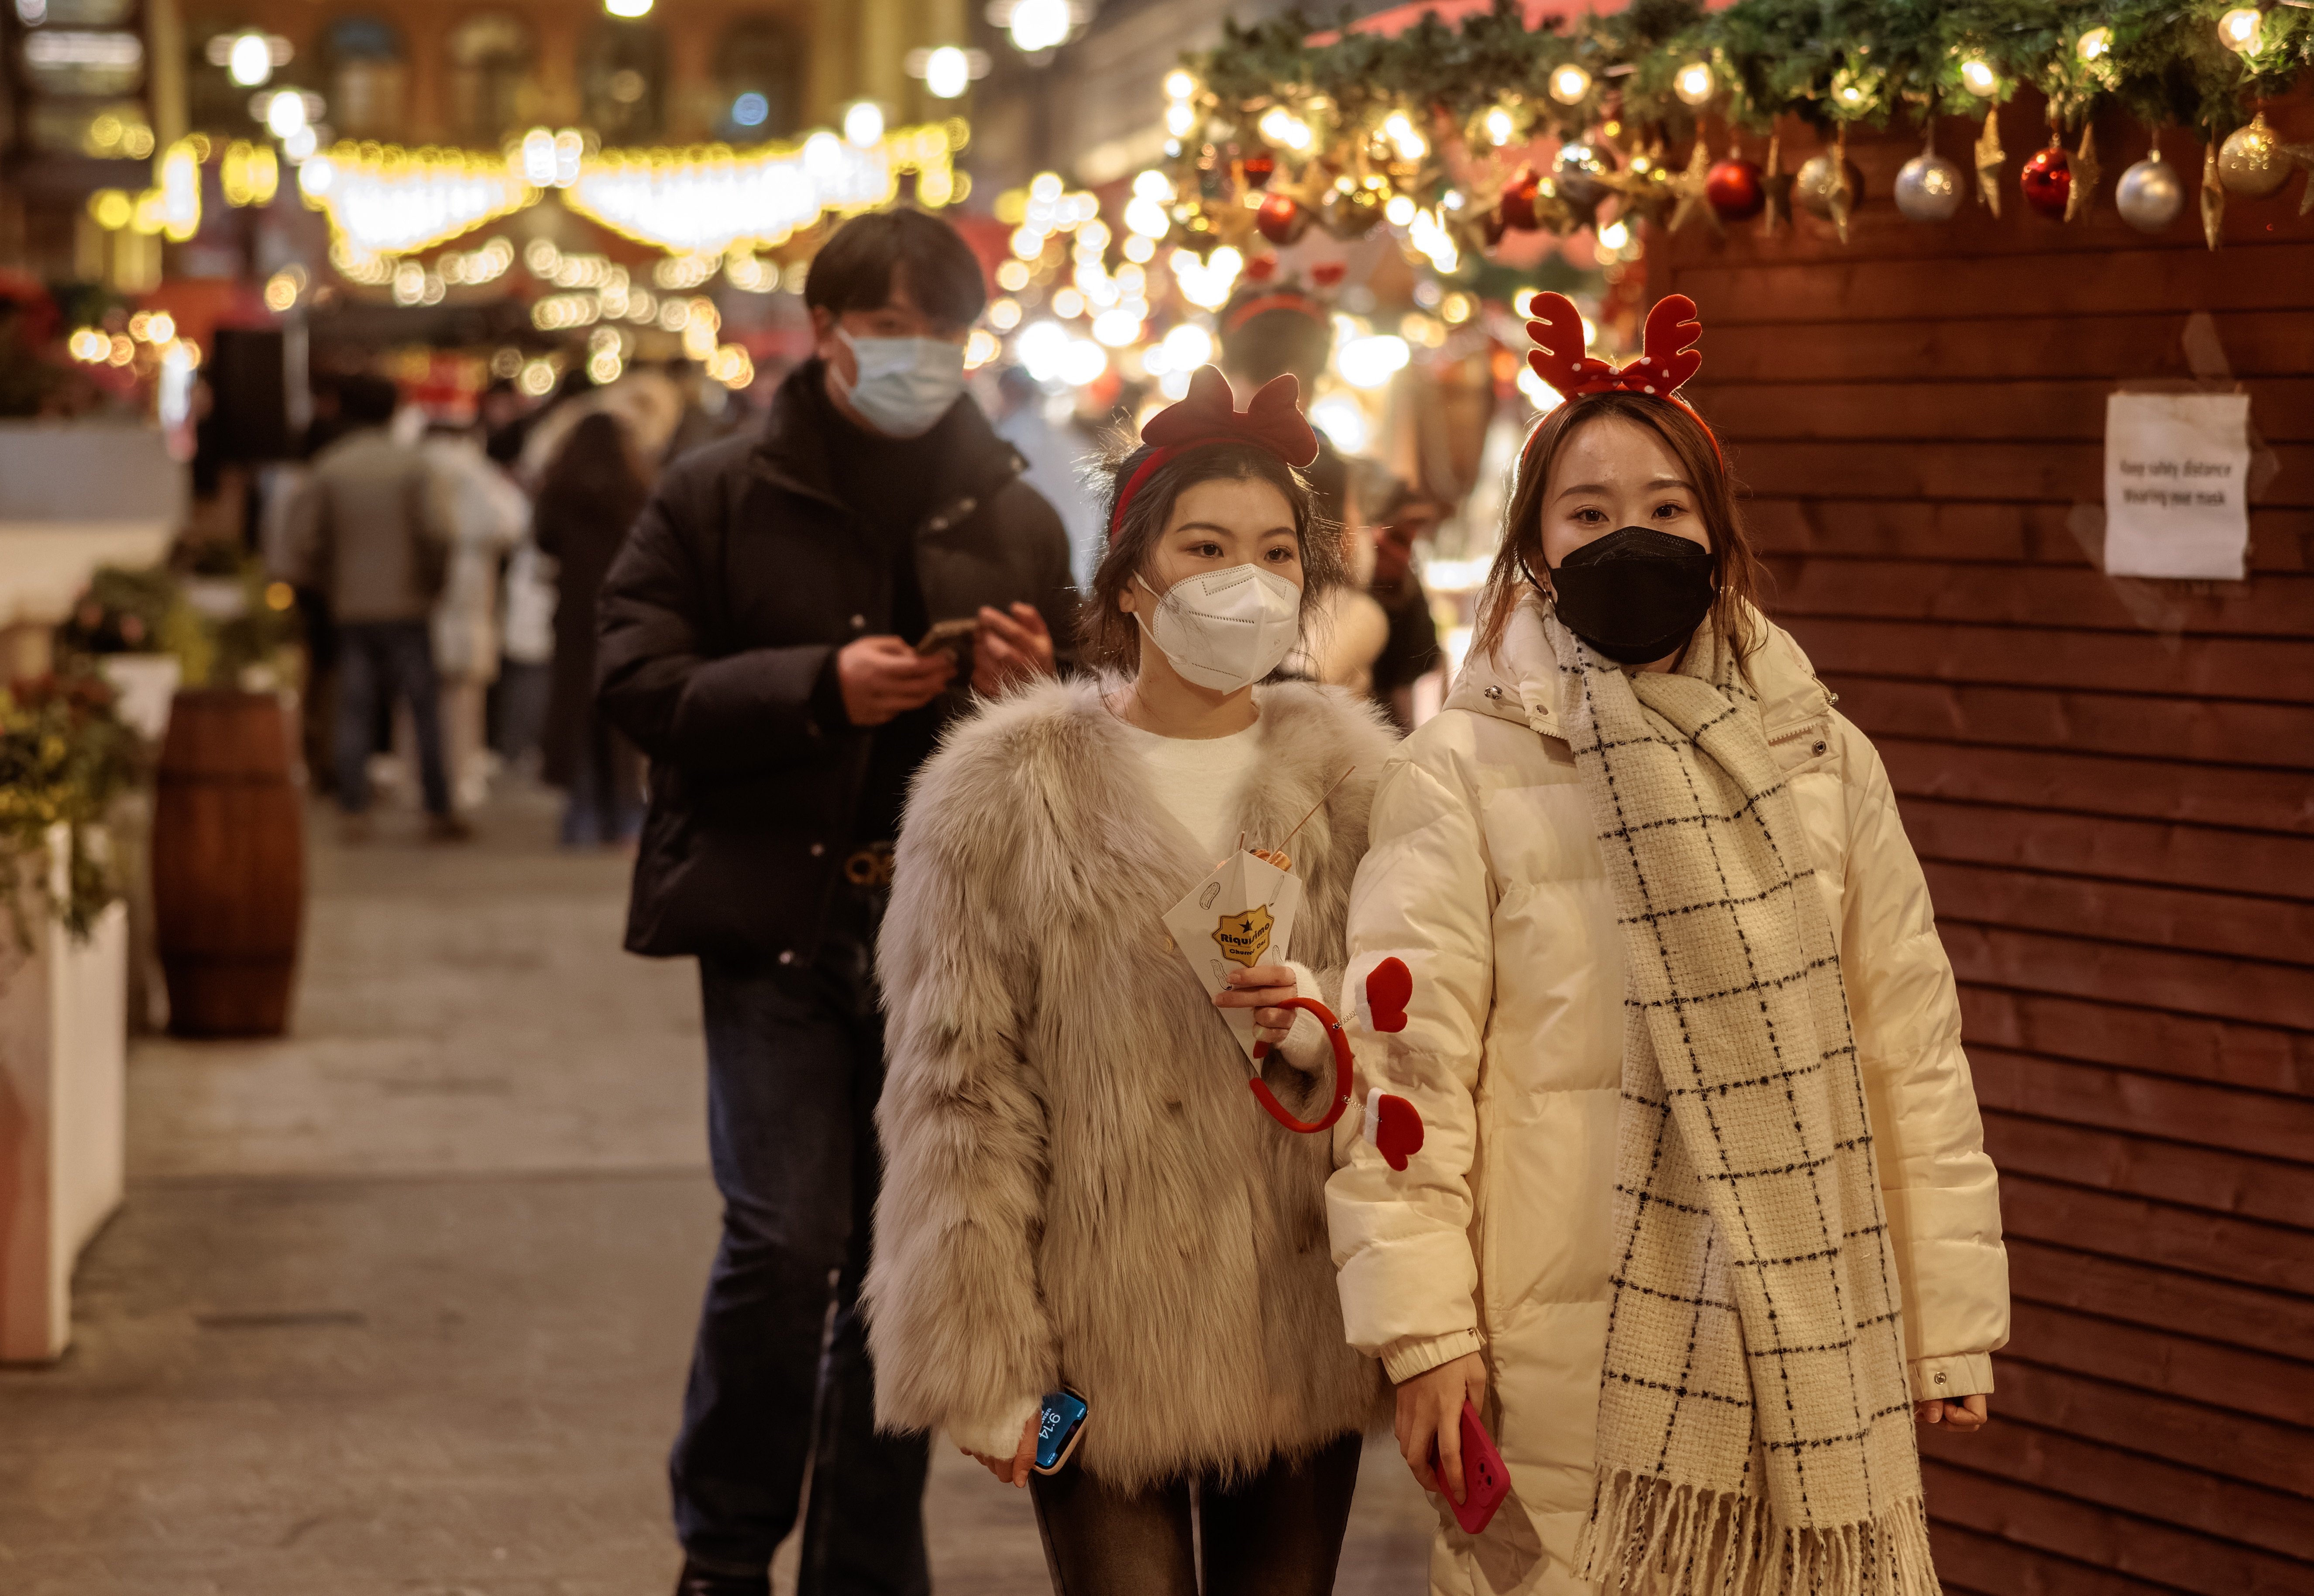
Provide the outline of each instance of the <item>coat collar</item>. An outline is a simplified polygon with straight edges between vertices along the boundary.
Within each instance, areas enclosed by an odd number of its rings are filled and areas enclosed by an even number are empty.
[[[785,489],[813,498],[839,509],[847,509],[826,469],[828,428],[845,424],[825,394],[825,362],[815,357],[792,371],[775,392],[763,436],[751,459],[756,473]],[[996,433],[969,394],[961,396],[934,428],[914,443],[935,487],[929,501],[941,507],[932,518],[937,531],[969,514],[1026,470],[1026,459]]]
[[[1559,696],[1560,678],[1558,661],[1542,627],[1543,604],[1531,592],[1521,600],[1497,649],[1489,653],[1474,650],[1466,661],[1444,706],[1524,724],[1541,735],[1564,740]],[[1805,653],[1787,631],[1754,613],[1764,640],[1744,661],[1745,668],[1761,698],[1765,732],[1771,740],[1782,729],[1828,712],[1834,700],[1818,681]]]

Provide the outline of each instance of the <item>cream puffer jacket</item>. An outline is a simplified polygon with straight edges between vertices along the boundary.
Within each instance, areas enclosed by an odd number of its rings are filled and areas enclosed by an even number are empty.
[[[1352,1027],[1365,1081],[1411,1098],[1426,1124],[1426,1143],[1400,1174],[1357,1142],[1329,1186],[1329,1220],[1347,1335],[1400,1381],[1473,1350],[1486,1353],[1492,1380],[1488,1422],[1511,1471],[1515,1495],[1475,1541],[1443,1521],[1432,1573],[1439,1592],[1576,1592],[1568,1560],[1591,1503],[1595,1415],[1605,1331],[1624,990],[1622,941],[1583,781],[1559,728],[1559,669],[1532,598],[1515,614],[1497,657],[1473,656],[1438,716],[1406,742],[1382,777],[1350,910],[1348,987],[1389,956],[1404,959],[1415,976],[1408,1024],[1394,1035]],[[1762,621],[1766,641],[1749,661],[1772,750],[1788,774],[1837,939],[1901,1269],[1907,1354],[1916,1398],[1990,1392],[1990,1353],[2005,1343],[2009,1312],[1995,1172],[1983,1150],[1953,979],[1883,765],[1868,739],[1835,710],[1797,643]]]

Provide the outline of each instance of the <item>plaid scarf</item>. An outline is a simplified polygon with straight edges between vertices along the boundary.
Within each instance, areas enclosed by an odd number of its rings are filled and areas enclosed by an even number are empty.
[[[1599,1410],[1594,1507],[1577,1549],[1579,1576],[1642,1596],[1936,1596],[1930,1556],[1903,1357],[1896,1275],[1837,952],[1793,798],[1766,743],[1761,706],[1731,648],[1702,630],[1676,672],[1633,674],[1599,657],[1546,613],[1544,623],[1559,660],[1568,736],[1588,791],[1626,941],[1626,1023],[1613,1216],[1617,1239]]]

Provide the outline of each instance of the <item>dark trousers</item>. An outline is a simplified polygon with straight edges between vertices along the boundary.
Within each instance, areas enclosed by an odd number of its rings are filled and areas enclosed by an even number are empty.
[[[1294,1463],[1276,1459],[1259,1474],[1224,1488],[1215,1480],[1179,1478],[1129,1494],[1110,1488],[1072,1464],[1055,1476],[1031,1476],[1030,1489],[1055,1596],[1200,1596],[1197,1550],[1202,1551],[1204,1596],[1326,1596],[1332,1591],[1359,1468],[1363,1439],[1353,1432]],[[1192,1536],[1193,1486],[1198,1535]]]
[[[930,1589],[921,1501],[928,1464],[928,1437],[879,1435],[874,1430],[873,1379],[857,1299],[870,1254],[870,1221],[880,1173],[872,1115],[884,1075],[883,1029],[873,978],[872,950],[888,892],[847,885],[838,888],[838,906],[818,968],[806,972],[702,957],[711,1167],[724,1202],[723,1236],[706,1293],[670,1473],[676,1529],[688,1557],[705,1569],[758,1574],[795,1523],[808,1478],[798,1596],[924,1596]]]
[[[450,813],[450,796],[442,745],[438,689],[427,622],[347,622],[340,626],[335,741],[339,802],[347,814],[362,814],[369,807],[368,757],[374,747],[378,714],[399,696],[411,707],[426,810],[435,816]]]

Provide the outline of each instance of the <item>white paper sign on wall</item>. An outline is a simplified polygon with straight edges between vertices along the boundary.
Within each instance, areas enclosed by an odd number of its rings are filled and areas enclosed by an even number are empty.
[[[2115,576],[2239,580],[2245,578],[2248,535],[2248,394],[2109,394],[2106,434],[2106,571]]]

